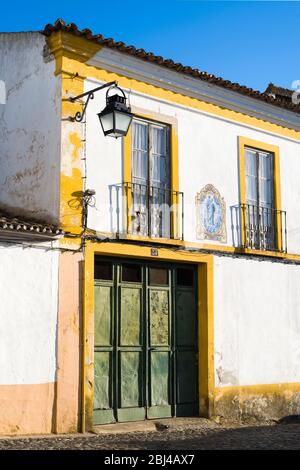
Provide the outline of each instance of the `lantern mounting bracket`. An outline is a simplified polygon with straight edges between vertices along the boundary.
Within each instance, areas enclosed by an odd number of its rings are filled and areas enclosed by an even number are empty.
[[[116,81],[112,81],[112,82],[107,83],[98,87],[81,94],[74,97],[69,97],[69,101],[73,103],[82,98],[87,97],[87,98],[84,104],[84,108],[83,108],[82,112],[77,112],[74,117],[69,117],[70,121],[82,122],[83,119],[85,115],[88,104],[90,99],[94,99],[94,93],[108,87],[110,88],[117,87],[118,85]],[[122,92],[124,94],[123,90],[120,89]]]

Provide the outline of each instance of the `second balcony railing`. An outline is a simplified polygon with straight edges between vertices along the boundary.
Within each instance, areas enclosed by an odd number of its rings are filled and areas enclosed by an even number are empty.
[[[232,222],[233,238],[238,241],[238,245],[244,248],[257,249],[261,250],[287,252],[287,241],[286,212],[272,208],[249,204],[241,204],[232,207]]]

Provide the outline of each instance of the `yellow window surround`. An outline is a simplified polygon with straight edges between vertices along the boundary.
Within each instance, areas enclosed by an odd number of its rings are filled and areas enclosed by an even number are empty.
[[[171,205],[172,209],[171,214],[171,229],[170,238],[176,239],[180,238],[180,203],[178,194],[179,190],[178,157],[178,145],[177,120],[171,117],[132,106],[132,111],[137,119],[141,119],[152,122],[169,126],[170,138],[170,171],[171,193]],[[132,133],[130,128],[128,133],[124,140],[124,163],[123,168],[124,182],[130,183],[132,180]],[[131,196],[130,191],[128,191],[127,198],[128,207],[131,207]],[[127,213],[125,223],[128,228],[131,222],[130,217]]]
[[[274,201],[276,212],[276,243],[278,251],[283,251],[282,226],[282,222],[280,213],[281,209],[281,195],[280,172],[280,161],[279,148],[280,147],[263,142],[240,136],[238,139],[239,141],[239,181],[240,203],[245,209],[246,199],[246,185],[245,148],[249,147],[259,151],[270,152],[274,155],[274,170],[273,174],[274,180],[273,182],[274,186]],[[245,210],[243,208],[241,214],[241,236],[242,246],[246,247],[246,235],[245,231],[246,217]]]

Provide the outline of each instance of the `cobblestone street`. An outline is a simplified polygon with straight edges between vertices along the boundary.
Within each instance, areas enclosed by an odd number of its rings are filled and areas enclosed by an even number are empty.
[[[97,449],[108,450],[176,450],[235,449],[300,449],[300,423],[263,425],[255,426],[221,425],[200,419],[197,424],[182,426],[170,426],[162,421],[158,424],[156,431],[148,432],[135,432],[116,434],[94,434],[58,436],[21,438],[17,437],[0,439],[0,450],[30,450],[62,450],[66,449],[81,450],[93,450]]]

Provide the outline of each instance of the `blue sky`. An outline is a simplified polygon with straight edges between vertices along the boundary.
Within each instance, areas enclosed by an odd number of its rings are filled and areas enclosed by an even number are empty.
[[[1,5],[0,31],[22,31],[42,29],[44,25],[60,17],[67,22],[74,22],[81,28],[89,28],[94,32],[146,49],[164,57],[169,58],[259,90],[264,90],[270,81],[281,86],[290,87],[293,80],[300,80],[299,52],[300,34],[300,2],[296,1],[211,1],[189,0],[153,0],[149,1],[123,0],[91,0],[87,2],[80,0],[54,0],[47,2],[32,0],[15,0]]]

